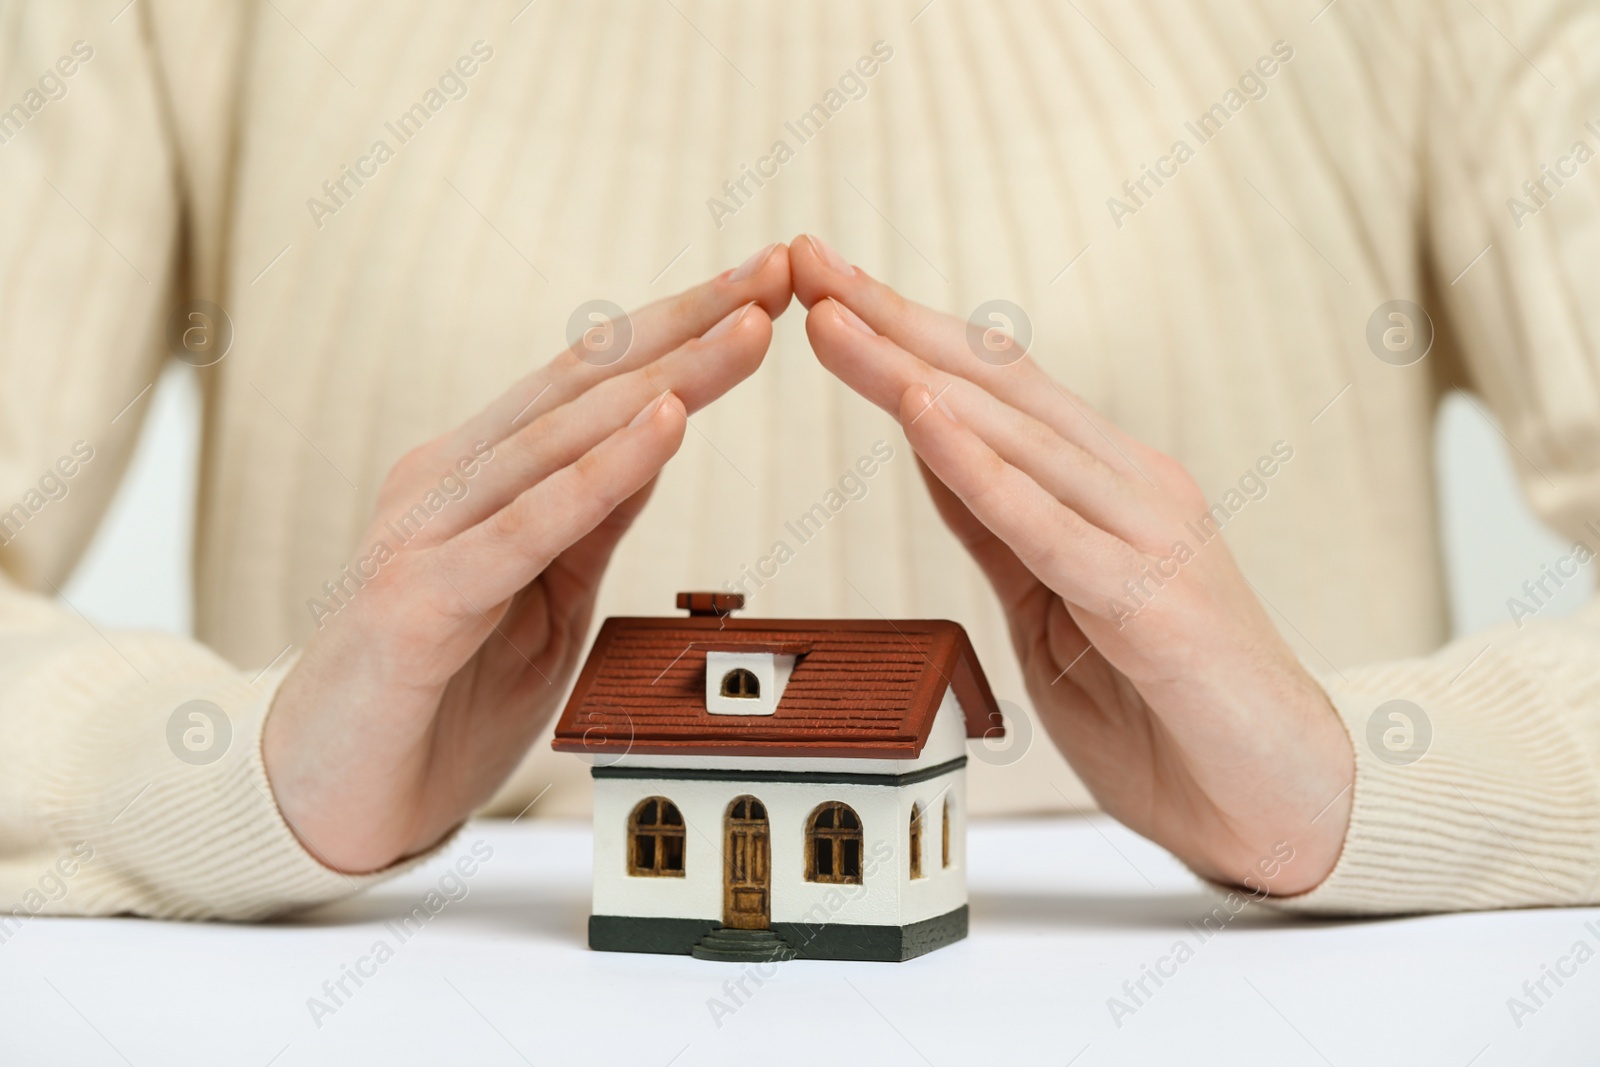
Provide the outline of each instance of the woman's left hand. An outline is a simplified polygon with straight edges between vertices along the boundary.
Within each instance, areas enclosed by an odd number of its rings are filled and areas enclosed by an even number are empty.
[[[1029,693],[1045,728],[1106,812],[1173,852],[1202,876],[1279,896],[1305,892],[1324,880],[1338,859],[1349,819],[1353,758],[1349,736],[1323,691],[1279,634],[1219,535],[1200,544],[1186,524],[1207,514],[1208,502],[1182,463],[1131,438],[1051,379],[1029,358],[994,366],[969,348],[967,323],[910,302],[815,240],[801,236],[790,247],[795,293],[809,309],[808,336],[821,362],[844,382],[899,419],[943,518],[989,578],[1007,614]]]

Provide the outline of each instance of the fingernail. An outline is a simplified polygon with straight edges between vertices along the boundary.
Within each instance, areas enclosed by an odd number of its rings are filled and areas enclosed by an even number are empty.
[[[640,411],[636,415],[629,424],[629,428],[637,427],[647,421],[656,411],[664,401],[672,393],[666,392],[659,396],[654,398]]]
[[[948,387],[936,395],[926,383],[918,383],[919,390],[918,399],[920,407],[917,413],[911,420],[909,425],[913,425],[917,422],[936,406],[952,422],[958,422],[953,411],[944,398],[944,392],[948,391]]]
[[[711,340],[721,336],[732,330],[748,311],[754,302],[753,301],[738,308],[731,312],[702,335],[704,340]]]
[[[770,257],[776,247],[776,243],[772,243],[757,251],[727,275],[726,282],[737,282],[756,274]]]
[[[806,234],[806,239],[811,243],[819,259],[833,271],[846,276],[852,276],[855,272],[854,268],[835,250],[820,238]]]
[[[876,336],[875,331],[850,309],[835,298],[829,297],[836,313],[842,321],[869,335]]]

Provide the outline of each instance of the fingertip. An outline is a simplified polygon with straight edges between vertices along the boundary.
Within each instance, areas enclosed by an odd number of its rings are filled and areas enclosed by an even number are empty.
[[[828,301],[834,314],[842,324],[870,336],[877,336],[876,331],[844,303],[833,297],[829,297]]]
[[[733,283],[740,282],[760,272],[777,249],[777,245],[772,242],[758,250],[736,267],[724,272],[723,279],[728,282]]]
[[[669,390],[651,400],[632,420],[627,429],[644,431],[646,441],[668,442],[669,451],[675,451],[687,425],[687,405],[674,391]]]
[[[936,392],[927,384],[919,382],[907,388],[902,396],[900,418],[903,427],[909,432],[913,424],[933,422],[947,422],[952,427],[960,424],[945,396],[949,389],[949,385]]]
[[[760,300],[753,302],[749,309],[749,313],[741,320],[740,327],[747,329],[753,325],[770,333],[772,322],[774,317]]]
[[[792,250],[789,242],[777,241],[771,245],[770,262],[775,262],[787,268],[792,257]]]
[[[931,387],[923,382],[916,382],[907,387],[902,394],[900,405],[900,420],[903,426],[909,427],[918,418],[933,406],[934,399]]]
[[[668,391],[663,397],[653,420],[662,430],[670,442],[669,451],[674,454],[681,445],[688,426],[688,410],[685,401],[674,392]]]
[[[756,305],[756,301],[749,301],[730,312],[701,335],[701,340],[707,342],[715,340],[731,332],[741,324],[752,307]]]
[[[825,365],[829,365],[829,358],[856,350],[850,344],[852,339],[861,340],[876,339],[880,336],[843,303],[831,297],[819,299],[807,314],[807,333],[814,351]]]
[[[771,346],[774,330],[773,321],[766,308],[758,301],[752,304],[736,325],[733,339],[742,358],[741,362],[746,366],[746,374],[751,373],[760,366]]]
[[[791,303],[793,295],[792,280],[792,266],[789,246],[780,241],[775,247],[764,269],[770,277],[766,277],[757,300],[767,318],[772,320],[781,316]]]
[[[651,399],[632,419],[626,428],[633,429],[647,423],[658,414],[662,405],[662,401],[667,394],[663,394]]]
[[[634,417],[628,425],[627,429],[634,429],[664,420],[670,422],[675,421],[682,417],[686,418],[686,407],[683,401],[674,391],[668,390],[650,400]]]
[[[790,256],[791,284],[795,298],[809,311],[813,309],[818,300],[827,295],[819,279],[818,256],[808,235],[801,234],[792,239]]]
[[[773,329],[771,318],[759,300],[752,300],[731,312],[701,336],[698,340],[700,344],[720,344],[736,352],[747,350],[763,355],[770,343]]]
[[[792,298],[790,247],[782,242],[776,242],[760,250],[739,266],[724,272],[718,281],[748,296],[750,300],[760,304],[768,319],[775,319],[786,309]]]
[[[814,352],[820,358],[825,357],[826,350],[832,347],[829,343],[830,338],[829,331],[834,330],[841,324],[838,318],[826,304],[813,303],[808,309],[805,322],[808,339]]]
[[[850,264],[824,242],[807,234],[799,234],[790,243],[790,260],[794,295],[806,308],[811,308],[823,297],[846,291],[863,272]]]

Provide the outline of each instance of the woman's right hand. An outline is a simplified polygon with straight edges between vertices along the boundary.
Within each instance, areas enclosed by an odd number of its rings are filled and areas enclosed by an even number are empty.
[[[1350,736],[1324,690],[1283,637],[1220,535],[1196,534],[1209,519],[1207,497],[1179,460],[1144,444],[1059,385],[1008,337],[981,357],[987,339],[971,323],[914,303],[813,239],[796,239],[792,261],[796,295],[809,309],[807,332],[820,361],[843,381],[899,419],[941,515],[987,576],[1005,610],[1026,685],[1041,721],[1105,812],[1171,851],[1204,877],[1282,896],[1307,892],[1328,877],[1341,853],[1349,821],[1354,758]]]
[[[351,571],[364,580],[337,612],[324,619],[278,692],[264,729],[263,754],[278,806],[303,843],[327,866],[350,873],[376,870],[430,847],[490,798],[517,765],[561,699],[586,637],[600,577],[614,547],[643,505],[654,478],[681,443],[688,412],[704,407],[758,368],[791,290],[788,249],[781,243],[760,251],[742,266],[632,315],[633,343],[622,360],[600,367],[568,350],[511,388],[479,415],[402,457],[387,476]]]

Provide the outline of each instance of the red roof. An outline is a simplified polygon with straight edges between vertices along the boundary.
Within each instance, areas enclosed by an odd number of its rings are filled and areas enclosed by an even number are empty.
[[[609,619],[603,624],[555,732],[553,747],[559,751],[614,756],[637,754],[914,758],[923,750],[946,689],[953,687],[965,714],[967,737],[1001,736],[1004,721],[964,628],[952,621],[776,620],[708,616]],[[705,709],[707,651],[789,653],[798,657],[773,715],[713,715]]]

